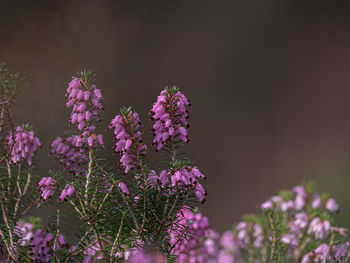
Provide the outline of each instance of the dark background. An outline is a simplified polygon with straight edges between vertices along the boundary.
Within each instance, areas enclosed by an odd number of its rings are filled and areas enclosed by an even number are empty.
[[[27,84],[15,111],[17,122],[31,122],[45,147],[39,152],[37,173],[44,177],[55,163],[47,156],[49,143],[57,136],[62,136],[67,127],[69,111],[63,108],[65,90],[72,75],[79,69],[86,68],[96,71],[98,87],[102,89],[105,99],[104,123],[107,124],[123,105],[132,105],[141,115],[146,129],[151,128],[146,116],[157,95],[166,84],[176,84],[192,101],[190,128],[191,144],[186,147],[192,159],[209,179],[206,185],[209,194],[208,201],[202,208],[214,228],[220,231],[230,227],[243,213],[257,211],[257,205],[282,188],[289,188],[300,183],[304,179],[315,179],[319,190],[328,192],[338,200],[344,211],[337,218],[340,225],[350,227],[350,117],[350,68],[349,39],[350,3],[329,0],[327,4],[317,1],[158,1],[28,1],[0,0],[0,61],[5,61],[10,71],[19,71],[27,77]],[[147,132],[146,141],[150,143],[151,137]],[[110,142],[106,149],[112,153]]]

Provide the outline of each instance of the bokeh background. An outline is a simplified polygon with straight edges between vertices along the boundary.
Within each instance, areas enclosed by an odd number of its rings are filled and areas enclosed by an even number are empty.
[[[5,61],[10,71],[20,71],[28,79],[15,111],[17,122],[31,122],[44,145],[38,156],[37,173],[44,177],[55,163],[48,155],[50,142],[66,130],[69,111],[63,108],[65,89],[72,75],[79,69],[87,68],[96,72],[98,87],[102,89],[105,99],[104,123],[107,124],[123,105],[132,105],[140,114],[147,130],[151,127],[148,121],[147,114],[156,97],[166,84],[176,84],[192,100],[190,131],[191,143],[186,149],[194,161],[210,180],[205,184],[209,194],[208,201],[202,208],[214,228],[222,232],[243,214],[257,211],[257,205],[282,188],[289,188],[311,178],[316,182],[318,190],[328,192],[338,200],[343,210],[337,218],[339,224],[350,228],[350,33],[350,1],[263,1],[259,0],[237,1],[70,1],[66,0],[32,1],[0,0],[0,61]],[[105,148],[111,152],[110,161],[117,161],[112,155],[111,142]],[[151,142],[151,136],[146,132],[146,141]]]

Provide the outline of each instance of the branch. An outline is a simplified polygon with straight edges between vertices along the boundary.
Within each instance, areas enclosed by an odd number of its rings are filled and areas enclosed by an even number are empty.
[[[126,213],[124,212],[122,216],[122,217],[119,229],[116,237],[113,243],[111,251],[111,260],[113,260],[114,254],[116,249],[117,243],[118,241],[119,243],[119,239],[123,225],[124,220]]]

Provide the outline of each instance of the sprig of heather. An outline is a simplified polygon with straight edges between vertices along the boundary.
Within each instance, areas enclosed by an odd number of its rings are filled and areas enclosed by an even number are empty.
[[[67,254],[76,248],[74,246],[70,246],[63,235],[56,232],[49,232],[41,227],[41,219],[31,217],[29,221],[21,220],[16,224],[15,231],[16,234],[19,238],[18,243],[19,247],[25,251],[27,258],[22,260],[31,260],[30,262],[38,263],[45,262],[63,262],[66,253]]]
[[[10,163],[14,165],[15,164],[26,162],[31,166],[33,161],[34,156],[41,144],[40,140],[35,136],[34,132],[26,127],[17,126],[14,132],[10,132],[8,136],[6,137],[5,141],[6,149],[11,150],[10,159]]]
[[[65,105],[68,108],[73,108],[70,117],[70,123],[77,126],[77,132],[79,133],[66,138],[57,137],[51,144],[51,152],[63,167],[74,174],[79,174],[84,172],[87,160],[85,153],[85,148],[95,148],[99,146],[104,146],[102,134],[96,134],[96,128],[94,123],[100,121],[100,113],[104,110],[101,103],[103,99],[101,92],[92,82],[92,73],[87,71],[82,71],[79,75],[79,77],[74,77],[68,86],[66,94],[67,101]]]
[[[61,166],[70,173],[74,175],[75,174],[86,174],[86,166],[88,159],[85,153],[83,146],[84,144],[81,136],[77,135],[75,135],[65,138],[57,137],[52,143],[50,147],[51,148],[51,152],[54,156],[59,165]]]
[[[184,207],[178,214],[175,227],[170,230],[170,234],[171,254],[176,256],[176,262],[181,263],[188,263],[192,262],[205,263],[227,262],[228,263],[244,263],[241,253],[243,247],[242,243],[232,231],[227,231],[222,234],[221,235],[209,227],[209,223],[207,218],[197,211],[194,211],[188,207]]]
[[[96,121],[100,121],[100,114],[103,109],[101,102],[103,99],[101,92],[95,85],[91,83],[91,73],[84,71],[78,77],[74,77],[68,86],[66,95],[67,99],[65,106],[68,107],[72,107],[72,112],[70,117],[70,123],[77,125],[78,131],[88,130],[91,126],[91,122]]]
[[[162,189],[163,193],[170,194],[181,193],[185,194],[193,191],[197,198],[201,203],[205,202],[207,194],[202,185],[200,184],[199,179],[206,179],[206,177],[201,173],[197,167],[191,167],[187,161],[176,161],[173,168],[169,168],[168,170],[162,170],[158,176],[153,170],[148,177],[149,184],[153,186],[158,183],[160,189]]]
[[[127,108],[122,108],[119,115],[116,115],[109,125],[109,129],[113,129],[114,135],[114,141],[116,141],[115,148],[114,146],[115,151],[121,155],[120,164],[123,168],[125,173],[127,173],[136,166],[140,165],[141,158],[146,155],[147,151],[147,145],[143,143],[142,137],[141,136],[142,134],[140,130],[141,126],[141,122],[138,113],[133,111],[131,107]]]
[[[41,193],[41,197],[45,200],[49,199],[54,194],[57,187],[56,186],[56,182],[54,178],[52,177],[43,177],[39,182],[37,186],[37,188]]]
[[[177,141],[189,142],[189,138],[187,133],[187,129],[189,126],[187,121],[188,115],[187,108],[185,107],[191,105],[185,95],[180,92],[179,89],[174,86],[170,86],[172,87],[167,87],[161,92],[153,106],[150,112],[150,119],[155,121],[152,130],[154,137],[153,144],[155,145],[157,150],[161,150],[168,141],[176,142]]]

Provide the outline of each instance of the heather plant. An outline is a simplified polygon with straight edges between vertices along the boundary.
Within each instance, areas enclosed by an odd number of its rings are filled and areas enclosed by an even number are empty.
[[[188,123],[190,101],[176,86],[168,86],[161,91],[149,114],[153,127],[151,131],[153,138],[151,147],[143,140],[142,117],[131,107],[122,107],[117,115],[107,125],[101,122],[104,98],[102,92],[96,85],[93,73],[85,70],[77,73],[68,84],[65,107],[71,111],[69,118],[69,128],[63,136],[55,138],[49,146],[51,155],[57,162],[58,167],[40,177],[35,174],[35,155],[42,144],[29,124],[17,124],[11,114],[18,91],[23,81],[19,74],[10,73],[0,64],[0,138],[1,142],[0,171],[0,209],[0,262],[186,262],[348,262],[350,257],[349,240],[346,229],[334,225],[333,215],[340,210],[335,200],[315,192],[310,183],[280,193],[261,204],[261,214],[247,215],[231,229],[221,234],[210,228],[208,218],[200,213],[198,206],[206,201],[207,195],[202,183],[206,178],[181,149],[189,142]],[[74,215],[64,213],[66,205],[70,207],[80,221],[80,226],[69,243],[66,235],[67,229],[63,221]],[[49,206],[54,208],[53,221],[45,226],[40,218],[28,216],[33,207]],[[106,158],[110,150],[104,147],[103,131],[107,129],[113,136],[113,148],[116,162],[108,163]],[[148,157],[148,151],[160,152],[159,165],[154,168]]]

